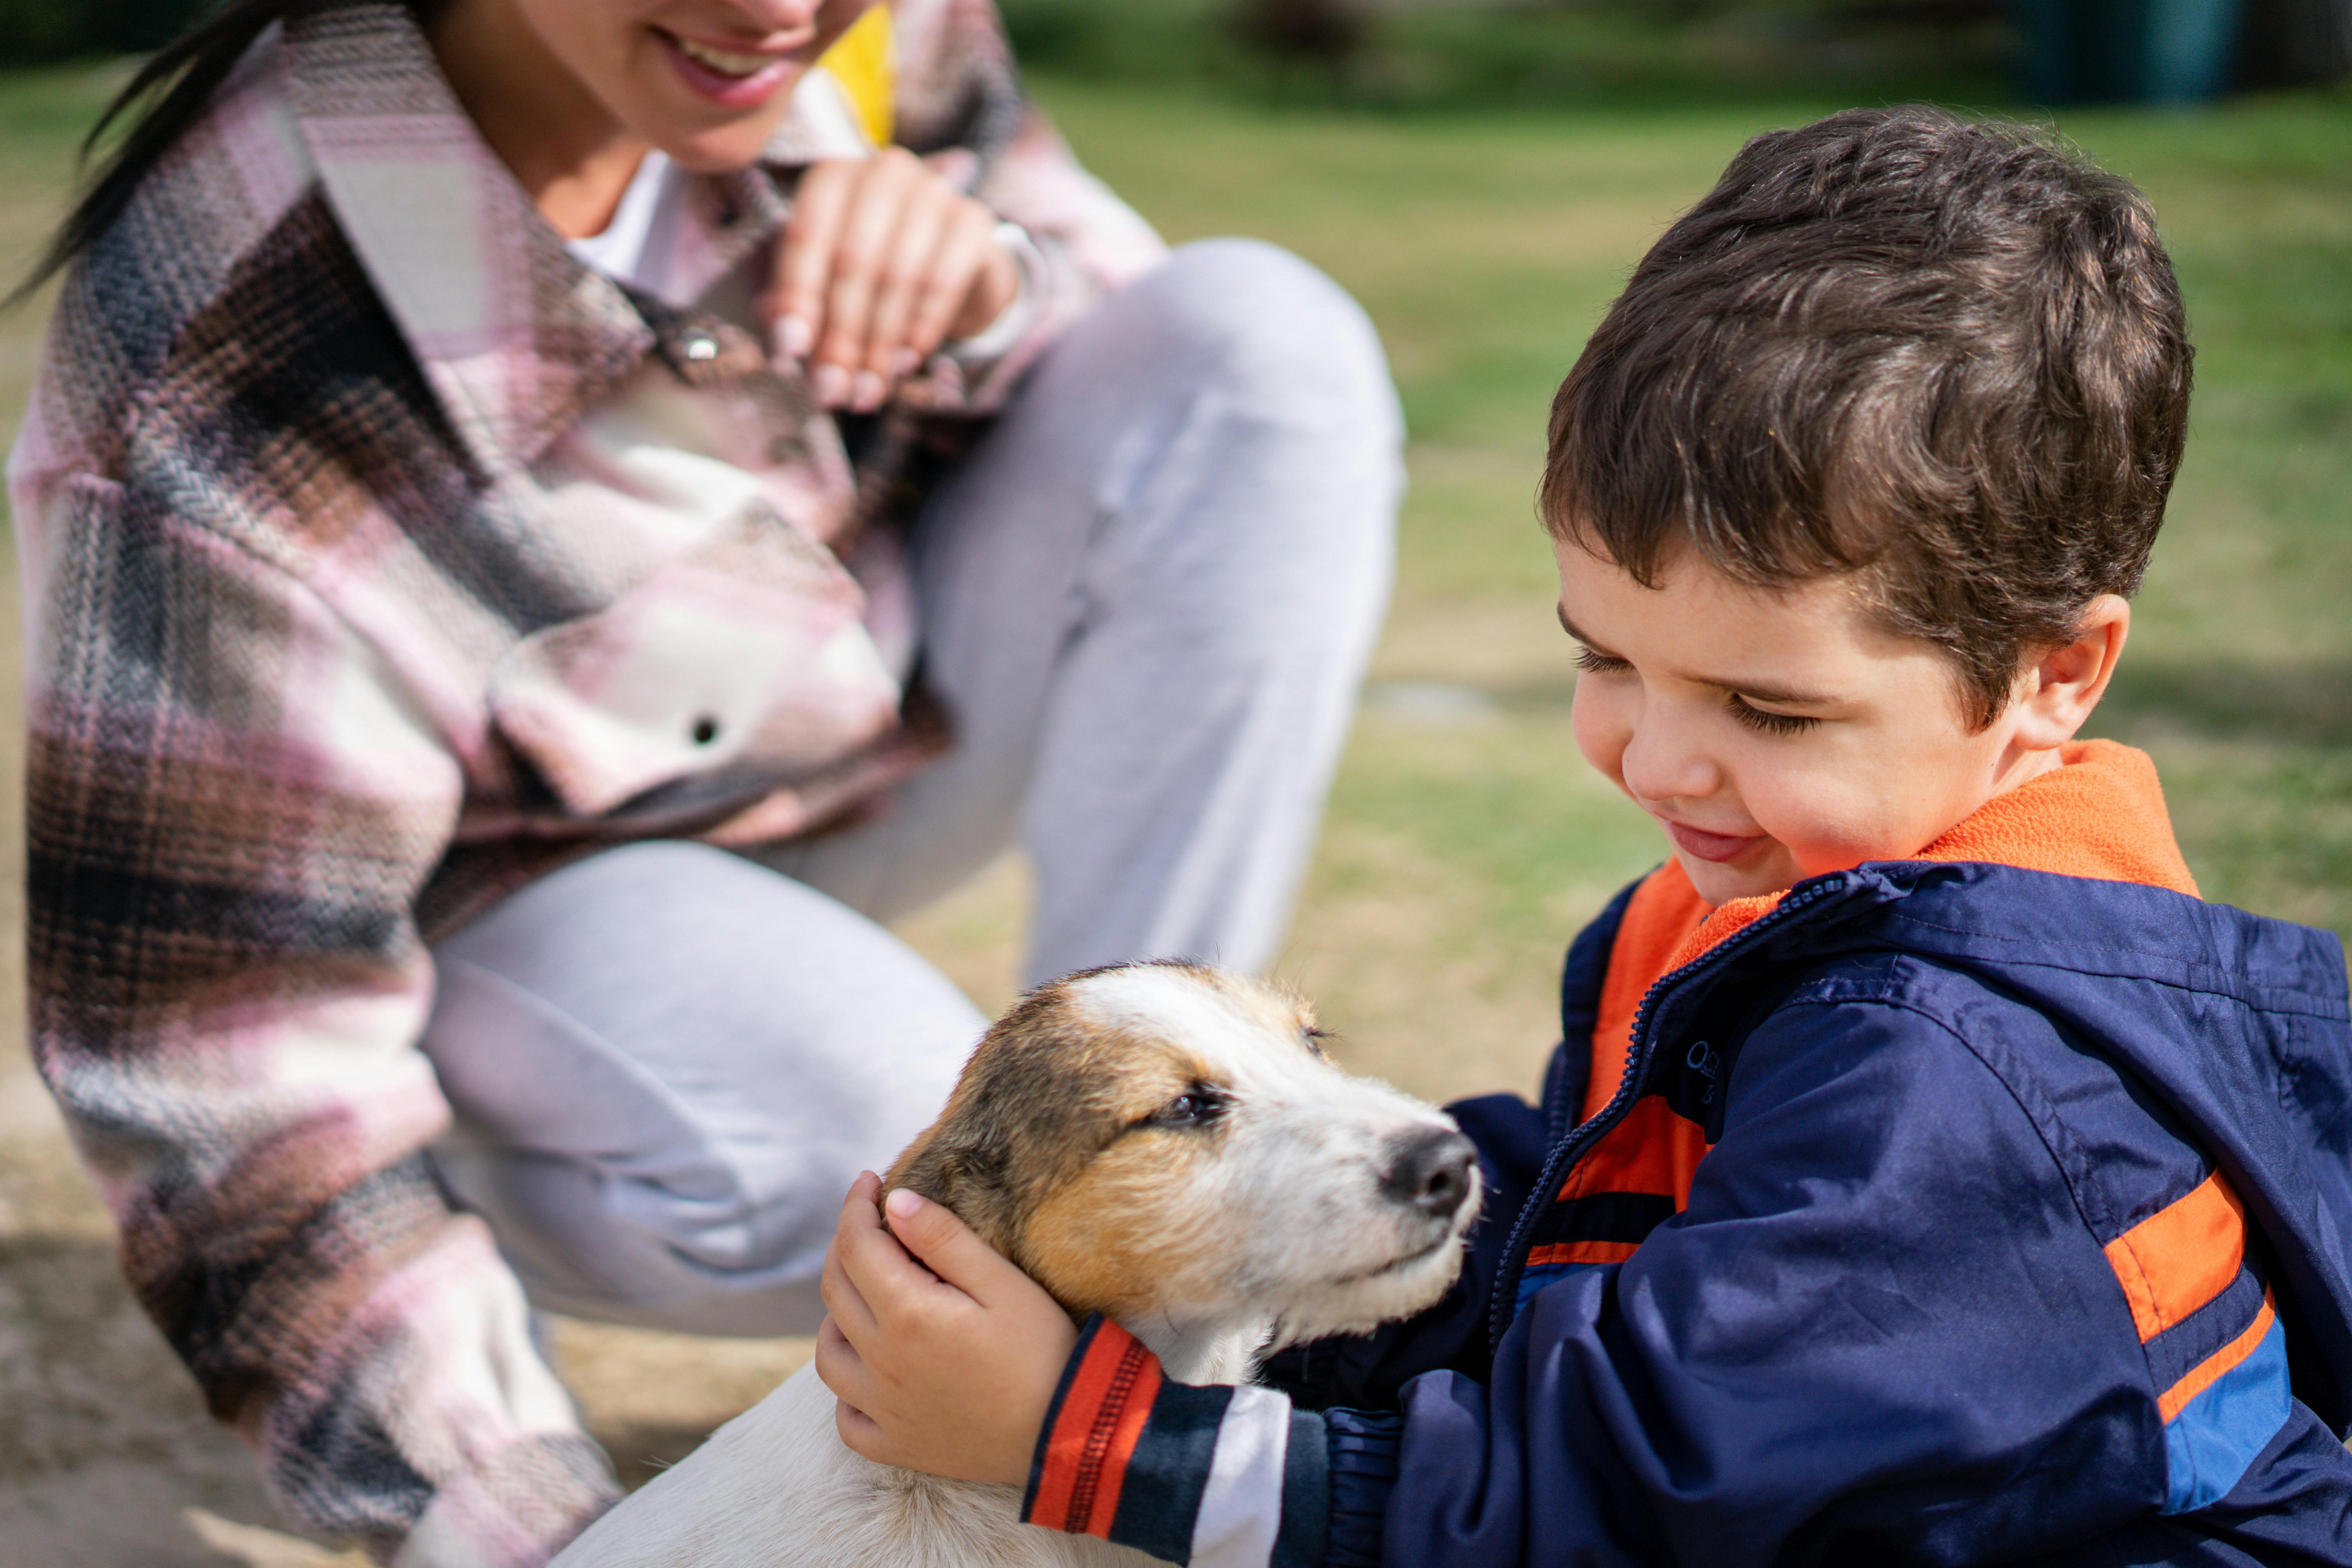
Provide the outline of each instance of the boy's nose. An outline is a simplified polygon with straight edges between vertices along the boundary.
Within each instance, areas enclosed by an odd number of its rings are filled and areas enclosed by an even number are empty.
[[[1719,793],[1724,781],[1719,768],[1700,750],[1683,742],[1670,724],[1648,723],[1636,726],[1621,754],[1620,767],[1624,787],[1641,802],[1663,805],[1670,802],[1704,800]]]

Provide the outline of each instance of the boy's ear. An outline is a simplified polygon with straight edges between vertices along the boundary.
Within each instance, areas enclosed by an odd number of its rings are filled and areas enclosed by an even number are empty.
[[[2105,692],[2127,639],[2130,621],[2130,605],[2118,595],[2105,595],[2094,599],[2083,611],[2074,639],[2042,652],[2021,678],[2014,712],[2013,742],[2024,751],[2053,750],[2074,738]]]

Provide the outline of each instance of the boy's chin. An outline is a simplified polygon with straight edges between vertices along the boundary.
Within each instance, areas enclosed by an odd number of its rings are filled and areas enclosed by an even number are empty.
[[[1709,861],[1676,847],[1672,850],[1700,898],[1710,906],[1720,906],[1738,899],[1765,896],[1785,891],[1798,879],[1782,847],[1767,839],[1754,850],[1732,862]]]

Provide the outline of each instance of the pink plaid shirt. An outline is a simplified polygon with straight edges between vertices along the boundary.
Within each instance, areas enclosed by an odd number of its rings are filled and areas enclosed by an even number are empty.
[[[796,112],[759,169],[695,181],[661,300],[633,294],[574,260],[457,107],[406,9],[364,0],[314,14],[269,37],[68,279],[10,477],[29,636],[29,953],[35,1053],[119,1222],[131,1284],[299,1521],[389,1560],[521,1567],[541,1563],[613,1500],[611,1473],[529,1339],[524,1300],[479,1222],[447,1210],[422,1153],[450,1116],[417,1041],[431,1001],[430,939],[565,859],[632,837],[774,840],[845,816],[945,743],[903,686],[910,637],[891,527],[920,481],[1061,325],[1160,253],[1150,229],[1082,171],[1019,89],[987,0],[905,0],[896,7],[898,142],[949,161],[1037,243],[1026,336],[999,357],[934,374],[852,454],[794,370],[772,366],[749,331],[748,302],[788,206],[793,165],[863,149],[849,116]]]

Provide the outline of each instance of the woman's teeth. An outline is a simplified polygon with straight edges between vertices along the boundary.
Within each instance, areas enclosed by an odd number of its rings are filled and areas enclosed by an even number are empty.
[[[682,53],[719,73],[736,78],[747,78],[772,64],[772,57],[724,50],[677,37],[675,41]]]

